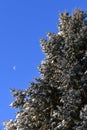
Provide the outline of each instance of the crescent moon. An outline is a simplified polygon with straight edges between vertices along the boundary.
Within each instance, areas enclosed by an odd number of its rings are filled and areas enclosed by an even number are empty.
[[[16,66],[13,66],[13,70],[15,71],[16,70]]]

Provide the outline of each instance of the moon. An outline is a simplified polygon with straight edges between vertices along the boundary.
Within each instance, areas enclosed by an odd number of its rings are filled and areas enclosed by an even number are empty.
[[[14,64],[13,68],[14,72],[16,70],[16,66]]]

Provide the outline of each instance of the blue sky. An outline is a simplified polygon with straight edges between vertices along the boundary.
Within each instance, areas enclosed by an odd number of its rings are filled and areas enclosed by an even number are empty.
[[[46,33],[49,32],[57,32],[58,16],[59,18],[58,13],[60,12],[69,11],[71,14],[74,8],[80,8],[85,11],[87,10],[87,1],[85,0],[84,1],[78,0],[43,0],[45,1],[37,0],[0,0],[0,91],[0,125],[3,130],[2,123],[2,122],[9,119],[14,118],[14,109],[10,108],[9,107],[10,102],[11,103],[13,99],[9,90],[9,88],[14,88],[23,89],[29,87],[29,82],[33,81],[34,78],[40,76],[38,72],[37,66],[41,63],[41,61],[44,57],[44,56],[41,50],[40,45],[39,39],[43,37],[46,38]]]

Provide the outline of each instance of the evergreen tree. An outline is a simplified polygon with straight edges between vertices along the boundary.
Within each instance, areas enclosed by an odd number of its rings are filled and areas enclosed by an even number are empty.
[[[30,87],[24,90],[17,90],[13,89],[11,90],[13,93],[13,97],[15,97],[15,99],[12,104],[11,102],[11,107],[17,108],[20,110],[16,113],[16,117],[15,120],[9,120],[8,122],[4,122],[5,128],[5,130],[87,130],[87,21],[86,16],[87,18],[87,13],[79,9],[75,10],[72,15],[71,14],[70,16],[68,12],[62,13],[60,15],[60,24],[58,25],[59,31],[59,33],[47,33],[48,39],[41,39],[41,45],[42,49],[46,56],[46,58],[42,61],[40,66],[39,67],[39,71],[41,75],[41,78],[35,78],[36,82],[31,82],[31,83]]]

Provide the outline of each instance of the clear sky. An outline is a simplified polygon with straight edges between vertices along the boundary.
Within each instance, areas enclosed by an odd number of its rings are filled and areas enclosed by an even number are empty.
[[[87,0],[36,0],[0,0],[0,91],[0,125],[2,129],[3,130],[2,123],[4,121],[15,117],[14,113],[14,109],[10,108],[9,109],[9,105],[12,101],[11,92],[10,94],[9,88],[14,88],[23,89],[29,87],[29,82],[33,81],[34,78],[40,76],[38,72],[37,66],[41,63],[41,61],[44,57],[44,56],[41,50],[40,45],[39,39],[43,37],[45,38],[47,32],[57,32],[58,16],[59,18],[58,13],[60,12],[69,11],[71,14],[74,8],[80,8],[85,11],[87,10]]]

